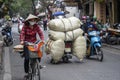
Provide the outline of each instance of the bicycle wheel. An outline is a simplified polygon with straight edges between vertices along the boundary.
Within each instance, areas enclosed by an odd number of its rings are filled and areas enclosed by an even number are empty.
[[[102,62],[103,60],[103,52],[101,48],[99,47],[97,47],[95,48],[97,59]]]
[[[38,60],[37,58],[36,68],[38,79],[39,80],[41,80],[40,72],[40,68],[41,66],[39,61]]]
[[[27,75],[26,80],[33,80],[32,77],[32,72],[31,61],[29,62],[29,66],[28,77]]]
[[[35,78],[35,74],[36,70],[35,72],[36,67],[35,69],[36,64],[35,59],[30,59],[29,62],[29,66],[28,79],[26,80],[36,80]]]
[[[40,73],[40,64],[37,58],[31,63],[33,63],[32,66],[32,75],[30,80],[41,80]]]

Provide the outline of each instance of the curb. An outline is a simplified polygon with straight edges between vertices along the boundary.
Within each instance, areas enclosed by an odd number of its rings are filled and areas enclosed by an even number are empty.
[[[103,44],[103,46],[106,46],[112,48],[119,50],[120,50],[120,47],[116,47],[113,45]]]
[[[5,47],[4,50],[4,61],[3,59],[4,63],[3,61],[4,67],[4,71],[3,80],[12,80],[11,70],[10,59],[9,51],[9,47]]]

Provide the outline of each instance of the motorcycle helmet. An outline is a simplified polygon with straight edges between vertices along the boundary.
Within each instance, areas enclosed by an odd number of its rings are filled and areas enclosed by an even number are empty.
[[[87,27],[89,28],[93,28],[93,25],[91,24]]]
[[[86,20],[86,16],[82,16],[82,20]]]
[[[86,23],[86,16],[82,16],[82,18],[81,18],[83,23]]]
[[[86,16],[86,22],[90,22],[91,21],[89,16]]]
[[[120,30],[120,24],[118,24],[118,30]]]
[[[88,27],[88,29],[89,31],[93,30],[94,27],[91,23]]]
[[[9,18],[8,21],[11,21],[11,18]]]
[[[93,21],[96,21],[97,19],[97,17],[95,16],[93,16]]]

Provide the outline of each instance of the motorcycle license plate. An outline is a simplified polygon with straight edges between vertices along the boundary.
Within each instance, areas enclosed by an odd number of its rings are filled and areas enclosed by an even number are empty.
[[[71,52],[71,48],[72,44],[69,42],[70,43],[65,43],[65,52]]]
[[[65,48],[65,52],[71,52],[71,48]]]

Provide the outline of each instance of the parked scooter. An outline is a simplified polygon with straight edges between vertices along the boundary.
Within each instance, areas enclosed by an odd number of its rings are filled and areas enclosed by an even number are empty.
[[[7,46],[11,46],[13,43],[13,39],[11,33],[11,27],[6,24],[5,24],[3,25],[2,26],[2,31],[1,29],[2,33],[1,31],[3,37],[4,45]]]
[[[115,24],[114,23],[113,28],[108,28],[108,34],[107,39],[107,43],[112,45],[116,44],[120,44],[120,24]]]
[[[101,40],[99,34],[101,33],[98,31],[92,31],[88,32],[88,36],[90,38],[88,39],[89,43],[87,47],[89,47],[87,49],[87,53],[86,57],[89,58],[92,56],[96,56],[99,61],[103,61],[103,52],[101,48],[102,44],[101,46]]]
[[[100,35],[102,43],[107,43],[107,41],[108,31],[106,26],[104,26],[100,31]]]

